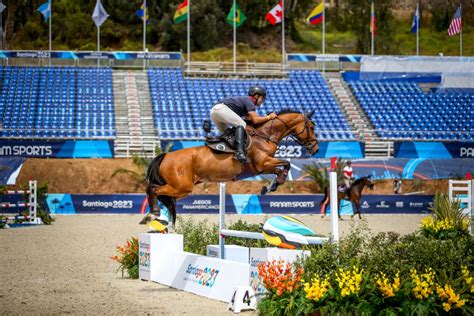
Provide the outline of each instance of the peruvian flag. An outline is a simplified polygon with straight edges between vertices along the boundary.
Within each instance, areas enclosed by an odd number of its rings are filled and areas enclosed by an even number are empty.
[[[275,24],[280,23],[282,22],[283,12],[283,5],[281,0],[277,5],[268,12],[265,17],[269,22],[271,24],[274,26]]]

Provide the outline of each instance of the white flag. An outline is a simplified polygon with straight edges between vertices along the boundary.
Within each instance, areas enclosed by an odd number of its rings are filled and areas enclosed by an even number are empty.
[[[106,20],[109,16],[109,14],[107,13],[102,5],[100,0],[97,0],[95,8],[93,14],[92,13],[92,18],[97,27],[100,27]]]
[[[1,13],[5,10],[6,6],[1,2],[0,3],[0,13]]]

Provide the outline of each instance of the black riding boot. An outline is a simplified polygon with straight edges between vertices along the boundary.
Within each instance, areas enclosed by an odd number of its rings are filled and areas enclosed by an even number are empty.
[[[235,135],[236,153],[235,157],[241,164],[247,163],[246,150],[246,134],[245,130],[243,126],[237,126],[236,128]]]

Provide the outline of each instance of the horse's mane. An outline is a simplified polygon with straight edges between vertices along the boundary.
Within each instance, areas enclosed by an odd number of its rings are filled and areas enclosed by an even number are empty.
[[[368,178],[366,176],[364,177],[358,178],[358,179],[354,181],[353,185],[356,185],[363,181],[364,178]]]
[[[288,108],[284,108],[280,110],[277,114],[277,115],[288,114],[293,113],[297,113],[302,114],[300,113],[302,112],[298,111]]]

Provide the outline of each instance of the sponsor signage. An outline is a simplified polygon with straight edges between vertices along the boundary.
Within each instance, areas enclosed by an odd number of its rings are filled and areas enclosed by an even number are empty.
[[[72,205],[76,213],[90,214],[107,213],[123,213],[128,214],[132,213],[139,214],[146,206],[146,195],[141,194],[105,195],[75,194],[71,195]]]
[[[16,140],[0,140],[0,156],[14,156],[36,158],[113,158],[113,152],[114,140],[77,140],[55,141],[38,141]]]
[[[46,201],[50,212],[57,214],[74,214],[78,213],[87,214],[144,214],[148,212],[148,204],[145,194],[118,194],[114,195],[100,194],[48,194]],[[293,195],[270,195],[264,196],[249,194],[226,195],[226,213],[233,214],[319,214],[323,195],[319,194]],[[362,213],[383,214],[401,213],[418,214],[427,213],[433,199],[433,195],[363,195],[361,202]],[[177,214],[217,214],[219,206],[219,195],[193,195],[177,201]],[[347,215],[353,213],[353,204],[348,201],[341,201],[341,214]],[[24,201],[21,195],[14,195],[8,202]],[[166,208],[161,205],[162,210],[166,213]]]
[[[394,156],[402,158],[426,158],[437,159],[460,158],[474,158],[474,142],[394,142]]]
[[[101,59],[124,60],[142,59],[157,60],[180,60],[182,55],[178,52],[145,52],[147,53],[139,52],[108,52],[86,51],[81,52],[71,51],[0,51],[0,58],[45,58],[68,59]]]
[[[149,268],[145,266],[139,268],[139,275],[141,279],[150,280],[172,287],[214,299],[226,302],[230,302],[236,286],[249,286],[249,280],[250,268],[249,264],[203,256],[183,251],[183,236],[176,234],[140,234],[139,240],[140,246],[143,240],[143,252],[145,255],[149,243],[150,253]]]

